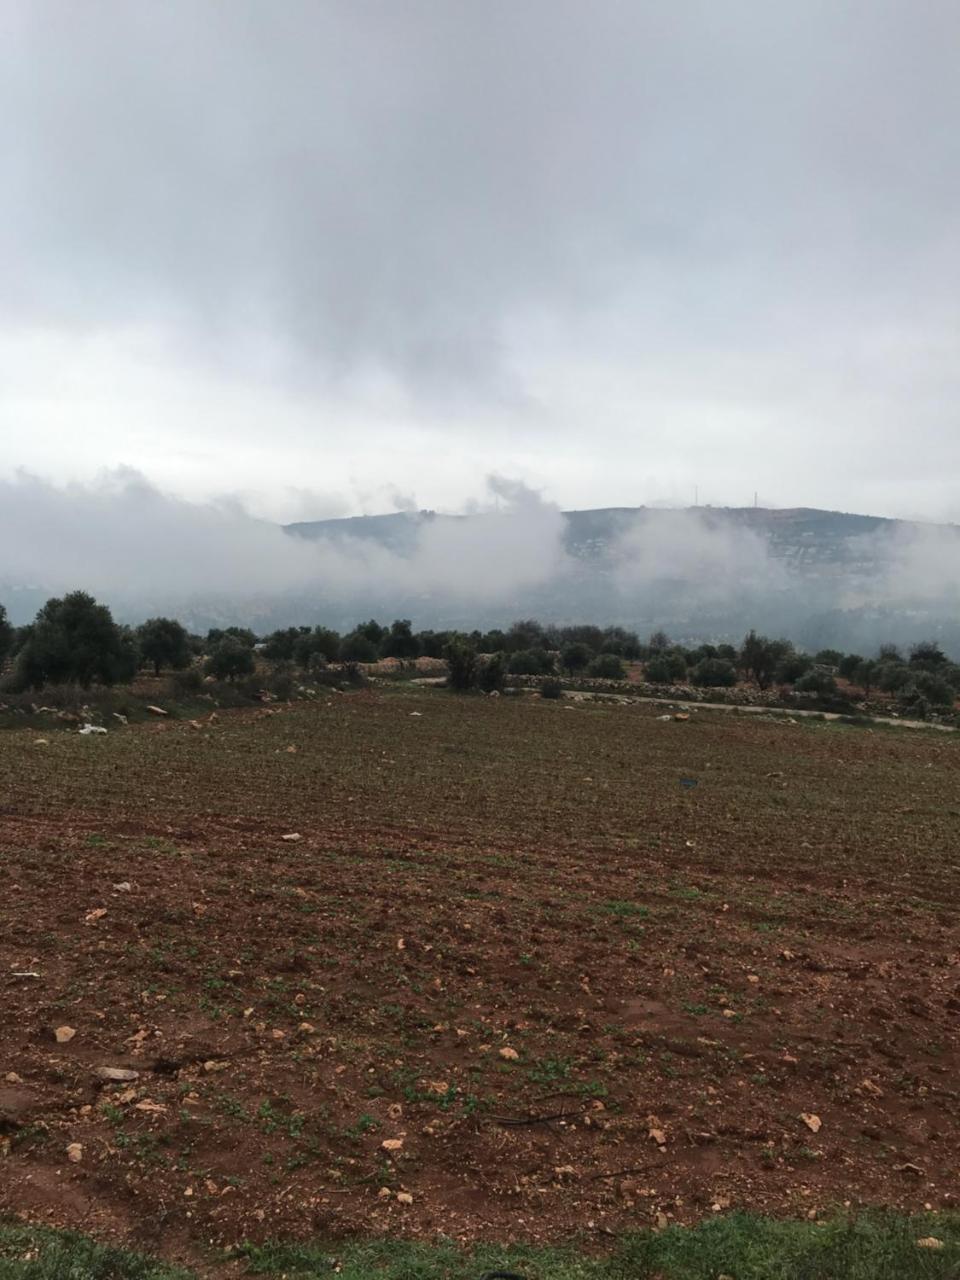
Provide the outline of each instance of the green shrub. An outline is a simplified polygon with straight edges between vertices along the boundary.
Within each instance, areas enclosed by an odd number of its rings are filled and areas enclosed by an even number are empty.
[[[542,649],[519,650],[510,655],[508,669],[510,674],[521,675],[532,675],[551,674],[554,669],[554,660],[550,653]]]
[[[859,683],[857,675],[858,670],[864,661],[861,655],[855,653],[851,653],[844,656],[838,664],[838,671],[841,677]]]
[[[262,683],[263,688],[282,701],[290,701],[295,695],[299,686],[299,681],[296,674],[296,666],[292,663],[278,663],[273,669],[268,672]]]
[[[932,640],[927,640],[917,644],[910,650],[909,665],[914,668],[927,671],[936,671],[947,665],[949,660],[937,642]]]
[[[914,674],[910,684],[904,689],[901,695],[902,704],[908,709],[915,709],[923,715],[927,706],[942,709],[952,708],[956,701],[956,692],[950,683],[941,676],[933,672],[920,670]]]
[[[733,687],[737,681],[737,673],[734,664],[719,658],[704,658],[693,668],[690,674],[693,684],[700,687]]]
[[[780,665],[793,649],[792,645],[786,640],[768,638],[751,630],[742,643],[739,660],[742,668],[758,685],[761,690],[767,689],[772,682]]]
[[[847,678],[860,686],[868,698],[877,680],[880,665],[874,660],[868,659],[860,659],[849,674]]]
[[[583,642],[575,642],[564,647],[561,652],[561,664],[564,669],[572,674],[586,669],[593,657],[593,652],[589,645]]]
[[[317,626],[311,631],[298,637],[293,647],[292,658],[305,670],[310,670],[316,664],[334,662],[340,657],[341,641],[338,633],[322,626]]]
[[[7,619],[7,613],[5,607],[0,603],[0,667],[2,667],[6,655],[13,649],[14,637],[14,629]]]
[[[814,661],[819,665],[827,666],[838,668],[843,660],[844,654],[839,650],[827,648],[819,651],[815,656]]]
[[[647,661],[645,672],[645,678],[649,683],[658,684],[672,684],[687,680],[687,665],[684,656],[676,651],[664,651],[658,653]]]
[[[176,670],[187,668],[191,660],[191,651],[188,633],[179,621],[164,617],[153,617],[136,629],[141,657],[153,665],[155,675],[159,676],[163,666]]]
[[[363,631],[357,630],[344,637],[340,649],[340,655],[343,661],[348,662],[373,663],[379,659],[379,652],[376,644]]]
[[[812,670],[796,681],[795,686],[796,692],[820,695],[831,695],[837,692],[836,680],[830,673],[822,671]]]
[[[459,692],[466,692],[476,687],[477,683],[479,662],[477,652],[473,647],[462,640],[457,639],[450,642],[444,649],[444,657],[448,666],[448,686]]]
[[[169,679],[167,683],[174,696],[190,696],[199,694],[205,689],[203,673],[199,667],[191,666],[185,670],[175,672]]]
[[[384,657],[392,657],[404,661],[414,660],[420,653],[420,641],[412,632],[412,626],[409,619],[398,619],[393,622],[387,635],[383,637],[380,647],[380,651]]]
[[[225,635],[217,643],[206,663],[206,672],[218,679],[236,680],[241,677],[254,674],[256,664],[253,651],[242,640],[230,635]]]
[[[877,685],[882,691],[890,693],[899,693],[905,690],[912,682],[911,670],[903,662],[889,661],[880,661],[877,666],[875,675]]]
[[[29,629],[28,638],[19,653],[12,683],[15,689],[39,688],[52,683],[75,683],[87,688],[94,683],[110,685],[133,678],[139,666],[139,654],[135,637],[129,628],[118,626],[113,620],[110,610],[84,591],[75,591],[63,597],[48,600]]]
[[[626,671],[623,661],[617,654],[600,654],[591,661],[587,669],[587,674],[592,678],[616,680],[623,680],[626,676]]]
[[[790,650],[781,660],[777,667],[775,674],[776,683],[794,685],[809,673],[813,665],[813,661],[809,655]]]
[[[478,663],[477,672],[477,681],[480,689],[485,693],[502,692],[505,684],[506,672],[506,665],[503,653],[497,653]]]

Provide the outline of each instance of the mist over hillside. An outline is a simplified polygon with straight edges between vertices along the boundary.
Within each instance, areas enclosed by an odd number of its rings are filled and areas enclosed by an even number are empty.
[[[343,630],[365,617],[409,617],[417,628],[490,628],[527,615],[546,622],[620,624],[644,633],[663,626],[678,640],[738,640],[750,626],[788,637],[801,645],[869,649],[887,640],[905,644],[930,635],[960,653],[960,529],[810,509],[624,507],[564,512],[518,481],[490,475],[484,500],[458,516],[416,511],[280,525],[252,517],[238,502],[195,503],[164,494],[136,472],[120,470],[92,484],[59,487],[25,474],[0,483],[0,598],[18,624],[29,621],[47,596],[83,586],[111,605],[119,619],[135,622],[158,613],[174,614],[196,629],[239,622],[263,632],[284,625],[319,622]]]
[[[960,532],[955,527],[812,509],[622,507],[560,512],[563,558],[556,573],[521,592],[470,611],[462,600],[427,592],[392,596],[399,612],[418,616],[421,625],[494,626],[526,613],[557,624],[594,620],[628,626],[643,632],[662,626],[684,640],[737,640],[752,625],[810,646],[872,647],[890,639],[905,644],[932,633],[960,646]],[[433,540],[471,518],[424,511],[291,524],[288,533],[331,546],[368,542],[402,557],[415,557],[425,529]]]

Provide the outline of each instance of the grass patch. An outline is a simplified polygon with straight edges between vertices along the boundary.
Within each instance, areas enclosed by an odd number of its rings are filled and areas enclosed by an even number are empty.
[[[488,1270],[510,1270],[532,1280],[713,1280],[725,1274],[740,1280],[953,1280],[960,1266],[960,1215],[922,1215],[911,1217],[875,1213],[856,1218],[837,1218],[822,1223],[769,1220],[746,1214],[711,1219],[694,1228],[672,1227],[660,1233],[641,1233],[625,1238],[615,1250],[599,1256],[572,1248],[481,1245],[463,1252],[450,1241],[434,1245],[392,1240],[246,1245],[234,1252],[249,1274],[300,1280],[337,1273],[341,1280],[477,1280]],[[32,1228],[0,1226],[0,1280],[195,1280],[194,1274],[120,1249],[99,1246],[82,1237]],[[941,1248],[919,1247],[918,1240],[934,1238]]]
[[[196,1280],[192,1272],[151,1260],[123,1249],[99,1245],[84,1237],[70,1233],[61,1233],[30,1227],[0,1225],[0,1280]]]
[[[614,1252],[596,1257],[571,1248],[498,1247],[484,1245],[463,1253],[450,1244],[434,1246],[395,1241],[286,1247],[277,1245],[249,1246],[242,1250],[251,1274],[307,1278],[329,1273],[336,1264],[341,1280],[476,1280],[488,1270],[509,1270],[532,1280],[709,1280],[726,1274],[739,1280],[946,1280],[955,1277],[960,1260],[960,1216],[925,1215],[912,1218],[875,1214],[856,1219],[839,1218],[825,1223],[768,1220],[745,1214],[709,1220],[692,1229],[674,1227],[660,1233],[643,1233],[626,1238]],[[943,1243],[940,1249],[918,1247],[917,1240],[932,1237]]]
[[[647,919],[651,914],[647,907],[624,900],[609,900],[600,904],[595,910],[620,918],[628,918]]]

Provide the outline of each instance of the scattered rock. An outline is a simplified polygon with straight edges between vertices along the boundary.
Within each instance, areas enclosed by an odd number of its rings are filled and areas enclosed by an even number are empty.
[[[129,881],[124,881],[113,884],[114,891],[119,892],[131,892],[132,886]]]
[[[917,1247],[921,1248],[939,1250],[945,1247],[944,1242],[938,1238],[930,1236],[917,1239],[916,1243]]]
[[[54,1033],[55,1039],[58,1044],[65,1044],[70,1042],[76,1035],[76,1030],[70,1026],[64,1025],[55,1029]]]
[[[665,1147],[667,1142],[667,1138],[664,1130],[659,1128],[651,1128],[648,1134],[649,1138],[653,1141],[660,1147]]]
[[[411,1193],[402,1191],[397,1193],[396,1198],[399,1203],[405,1205],[413,1205],[413,1197]]]
[[[405,1141],[401,1138],[396,1138],[392,1139],[384,1139],[381,1144],[382,1149],[388,1152],[393,1152],[401,1150]]]
[[[49,745],[48,739],[43,738],[39,738],[34,741],[34,745],[40,746],[43,745]]]
[[[98,908],[90,911],[84,917],[84,923],[89,925],[95,923],[107,914],[107,908]]]
[[[800,1118],[807,1127],[814,1133],[818,1133],[822,1126],[822,1121],[818,1115],[810,1113],[801,1113]]]
[[[68,1160],[74,1163],[79,1163],[83,1157],[83,1148],[82,1144],[74,1142],[69,1144],[66,1148],[66,1153]]]
[[[15,1072],[12,1071],[7,1073],[4,1078],[6,1083],[13,1084],[22,1084],[24,1079]]]
[[[139,1072],[135,1070],[106,1066],[99,1066],[94,1069],[94,1074],[100,1080],[106,1083],[121,1083],[139,1080]]]
[[[519,1060],[519,1054],[513,1047],[505,1046],[499,1050],[499,1057],[508,1061],[515,1061]]]
[[[104,727],[98,726],[89,723],[85,723],[80,726],[78,731],[82,736],[97,735],[104,735],[108,732]]]
[[[155,705],[147,705],[145,709],[149,713],[163,717],[168,715],[167,711]]]
[[[286,842],[297,842],[303,839],[301,834],[297,832],[282,834],[281,839]]]

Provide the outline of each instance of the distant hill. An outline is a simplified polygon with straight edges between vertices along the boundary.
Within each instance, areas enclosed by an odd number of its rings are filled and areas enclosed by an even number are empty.
[[[746,530],[763,538],[776,558],[807,566],[860,562],[864,554],[863,538],[909,526],[908,521],[806,508],[781,509],[700,507],[687,509],[710,527]],[[460,522],[471,517],[443,514],[427,510],[292,523],[283,527],[289,533],[300,538],[337,540],[366,539],[403,555],[414,551],[420,529],[427,524]],[[566,526],[564,540],[567,552],[581,560],[601,560],[616,542],[642,521],[653,532],[677,513],[676,509],[652,508],[640,506],[561,511]]]
[[[904,643],[935,634],[960,653],[960,603],[956,571],[945,573],[942,591],[920,590],[912,560],[932,569],[922,557],[960,552],[960,538],[954,526],[921,525],[893,519],[808,508],[696,508],[684,510],[618,507],[562,512],[561,540],[569,562],[562,574],[492,604],[448,601],[434,594],[395,597],[390,604],[422,626],[495,626],[522,614],[560,623],[593,620],[644,629],[664,626],[680,639],[737,639],[750,625],[787,636],[810,646],[837,645],[867,649],[886,639]],[[425,529],[451,528],[469,518],[423,511],[298,523],[285,527],[292,536],[332,543],[372,543],[403,557],[415,555]]]
[[[818,509],[616,507],[562,512],[534,502],[510,512],[451,516],[426,510],[288,524],[279,538],[276,526],[241,522],[237,549],[197,545],[197,564],[209,566],[200,576],[186,563],[183,586],[160,588],[148,573],[111,577],[110,566],[91,560],[87,580],[65,586],[86,586],[112,605],[118,617],[134,623],[159,612],[178,616],[197,631],[238,622],[262,632],[293,624],[320,623],[345,631],[364,618],[410,618],[417,629],[489,629],[525,616],[563,625],[584,622],[630,627],[642,635],[663,627],[678,641],[739,641],[749,627],[790,638],[808,648],[832,646],[869,652],[885,641],[906,644],[932,636],[960,658],[960,531],[955,526],[922,524]],[[0,599],[18,624],[29,620],[52,591],[36,579],[28,586],[5,575],[0,562]]]

